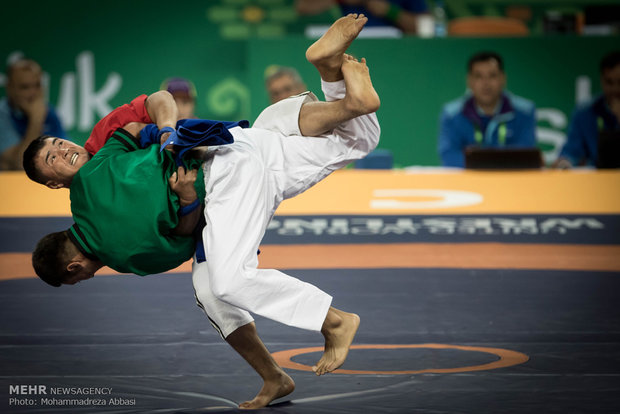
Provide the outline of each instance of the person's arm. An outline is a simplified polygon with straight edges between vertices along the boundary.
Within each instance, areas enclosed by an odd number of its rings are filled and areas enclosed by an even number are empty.
[[[522,137],[519,139],[523,147],[528,148],[537,148],[536,131],[536,122],[535,107],[532,107],[531,111],[527,115],[525,122],[524,128],[522,132]]]
[[[568,169],[580,163],[585,157],[585,142],[586,138],[582,129],[584,121],[582,119],[582,112],[578,110],[574,110],[567,132],[567,140],[563,147],[557,160],[553,164],[553,168]]]
[[[23,154],[29,144],[42,134],[45,121],[48,111],[47,105],[41,92],[37,98],[30,102],[24,102],[19,106],[27,116],[28,122],[26,130],[19,143],[9,148],[0,155],[0,164],[3,170],[21,170]]]
[[[337,0],[295,0],[295,7],[298,14],[303,15],[314,15],[322,13],[328,10],[337,5]]]
[[[202,212],[200,200],[198,200],[194,184],[196,180],[198,171],[197,169],[186,171],[182,165],[169,179],[169,184],[172,190],[178,195],[181,208],[179,212],[180,216],[178,225],[172,232],[173,235],[182,236],[191,236],[200,219]]]
[[[617,122],[620,123],[620,98],[616,97],[612,97],[610,102],[609,103],[609,107],[612,113],[616,118]]]
[[[168,91],[162,90],[149,95],[145,102],[146,111],[153,122],[160,130],[165,127],[169,127],[175,130],[178,117],[178,109],[175,101],[172,95]],[[170,132],[166,132],[162,134],[160,143],[164,143],[170,134]]]
[[[464,160],[463,149],[459,141],[458,133],[446,111],[444,110],[441,115],[440,122],[438,144],[438,150],[440,157],[442,166],[449,167],[464,167]]]

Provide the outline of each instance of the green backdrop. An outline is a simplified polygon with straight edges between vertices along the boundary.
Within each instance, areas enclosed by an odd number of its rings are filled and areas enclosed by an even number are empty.
[[[552,158],[553,152],[564,141],[567,124],[578,97],[577,88],[578,78],[585,87],[580,99],[600,92],[598,62],[605,53],[620,45],[620,38],[582,37],[567,37],[561,36],[500,39],[464,39],[454,38],[432,39],[405,38],[396,40],[388,39],[357,39],[349,51],[356,56],[367,58],[374,84],[382,99],[382,105],[378,114],[382,127],[381,147],[393,150],[397,165],[435,165],[439,163],[436,147],[439,115],[442,104],[465,93],[466,60],[478,50],[496,50],[504,57],[509,90],[536,102],[538,125],[537,133],[540,146],[548,153],[548,158]],[[253,101],[252,107],[255,114],[268,102],[263,86],[261,70],[271,63],[296,66],[312,90],[320,91],[320,84],[312,66],[304,60],[303,50],[312,42],[306,39],[292,38],[275,40],[250,40],[249,55],[250,81],[252,97],[262,97]]]
[[[180,76],[192,79],[198,88],[198,116],[219,119],[253,119],[268,102],[263,83],[264,70],[270,63],[297,67],[313,91],[320,92],[318,77],[304,58],[305,49],[313,41],[303,37],[305,24],[329,21],[335,16],[331,14],[300,20],[295,16],[291,0],[225,0],[213,1],[187,0],[176,4],[160,1],[83,1],[69,0],[60,2],[13,2],[5,7],[5,18],[1,30],[0,57],[5,61],[21,53],[40,62],[47,74],[50,101],[57,106],[73,139],[82,143],[95,122],[109,110],[130,100],[139,94],[155,92],[165,77]],[[538,139],[550,160],[564,138],[568,119],[578,97],[584,98],[599,92],[598,61],[603,54],[620,44],[620,37],[590,37],[557,36],[505,39],[417,39],[358,39],[351,48],[352,54],[368,59],[375,86],[383,101],[379,112],[383,133],[380,147],[393,150],[397,165],[437,165],[436,142],[438,116],[442,104],[461,95],[465,89],[465,62],[473,52],[483,49],[497,50],[505,57],[509,90],[537,102],[539,120]],[[0,76],[0,96],[4,94],[4,76]],[[576,86],[578,78],[581,85],[579,95]]]

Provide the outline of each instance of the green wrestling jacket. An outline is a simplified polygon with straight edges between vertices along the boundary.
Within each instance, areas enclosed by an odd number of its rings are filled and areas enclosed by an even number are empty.
[[[171,235],[179,221],[178,212],[180,207],[178,197],[169,187],[168,180],[177,167],[173,155],[168,151],[160,151],[159,145],[153,145],[141,150],[138,140],[126,131],[118,129],[97,154],[81,168],[73,179],[70,193],[71,209],[75,223],[69,230],[70,238],[87,257],[96,258],[118,272],[142,275],[159,273],[175,268],[193,256],[196,247],[194,237],[182,237]],[[204,200],[205,193],[203,171],[200,167],[201,161],[190,160],[185,162],[188,168],[198,168],[198,175],[195,186],[199,200]]]

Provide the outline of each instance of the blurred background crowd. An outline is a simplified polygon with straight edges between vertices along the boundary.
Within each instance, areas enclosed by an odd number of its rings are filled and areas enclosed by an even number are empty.
[[[0,54],[6,66],[0,77],[0,169],[21,170],[21,151],[41,133],[65,137],[83,145],[95,123],[113,109],[139,95],[165,89],[174,95],[181,117],[252,121],[266,105],[307,90],[320,91],[319,81],[304,56],[305,49],[338,17],[351,13],[364,13],[370,20],[349,53],[367,59],[382,105],[378,115],[382,125],[382,140],[376,153],[356,166],[363,168],[508,166],[563,168],[620,168],[620,5],[617,1],[547,0],[193,0],[175,4],[158,0],[125,2],[115,0],[84,2],[69,0],[54,5],[40,1],[6,5]]]

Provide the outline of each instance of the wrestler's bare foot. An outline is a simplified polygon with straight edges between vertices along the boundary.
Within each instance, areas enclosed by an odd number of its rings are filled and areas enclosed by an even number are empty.
[[[306,50],[306,59],[315,66],[321,75],[322,79],[329,82],[339,81],[343,78],[340,68],[343,61],[343,55],[351,43],[359,34],[368,19],[362,14],[350,14],[340,18],[315,42]]]
[[[378,111],[380,104],[380,99],[372,84],[365,58],[362,58],[359,62],[354,58],[348,55],[344,55],[344,60],[342,64],[342,70],[346,87],[346,94],[343,100],[346,110],[350,112],[353,116],[359,116]]]
[[[341,366],[345,362],[351,344],[359,326],[360,320],[358,315],[341,311],[332,307],[329,310],[321,331],[325,338],[324,354],[315,366],[311,367],[317,375],[322,375],[333,371]]]
[[[265,380],[262,388],[255,398],[249,401],[244,402],[239,405],[239,408],[244,409],[256,409],[264,407],[273,401],[289,394],[295,389],[295,384],[291,377],[286,374],[283,370],[280,370],[278,377],[273,379]]]

